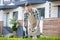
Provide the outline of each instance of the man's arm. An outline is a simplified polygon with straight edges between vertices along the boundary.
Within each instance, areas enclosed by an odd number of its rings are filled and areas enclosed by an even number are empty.
[[[36,8],[36,14],[37,12],[36,16],[37,14],[37,25],[35,26],[38,26],[40,22],[39,19],[39,12]]]

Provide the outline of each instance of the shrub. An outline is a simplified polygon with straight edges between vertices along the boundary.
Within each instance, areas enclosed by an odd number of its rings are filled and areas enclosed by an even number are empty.
[[[12,26],[12,30],[15,31],[16,31],[18,26],[19,26],[18,21],[13,17],[12,16],[11,22]]]

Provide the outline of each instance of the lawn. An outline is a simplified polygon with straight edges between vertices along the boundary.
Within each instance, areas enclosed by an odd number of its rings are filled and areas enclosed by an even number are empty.
[[[32,38],[0,38],[0,40],[60,40],[60,37],[41,37],[37,38],[34,39]]]

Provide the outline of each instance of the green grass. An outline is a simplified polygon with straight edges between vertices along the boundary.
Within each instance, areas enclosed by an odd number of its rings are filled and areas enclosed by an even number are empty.
[[[41,37],[37,38],[34,39],[32,38],[0,38],[0,40],[60,40],[60,37]]]

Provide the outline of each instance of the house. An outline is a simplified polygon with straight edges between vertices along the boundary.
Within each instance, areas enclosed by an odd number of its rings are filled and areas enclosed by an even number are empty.
[[[42,31],[43,35],[48,36],[60,36],[60,31],[59,33],[60,29],[60,1],[58,0],[27,0],[28,1],[27,2],[31,3],[31,6],[38,9],[40,17],[40,20],[42,16],[43,18],[43,27]],[[24,6],[23,6],[25,2],[26,2],[26,0],[4,0],[0,0],[0,34],[2,30],[1,30],[3,25],[5,28],[6,26],[11,27],[13,26],[10,24],[10,20],[12,17],[13,16],[19,21],[23,20],[23,12]]]

